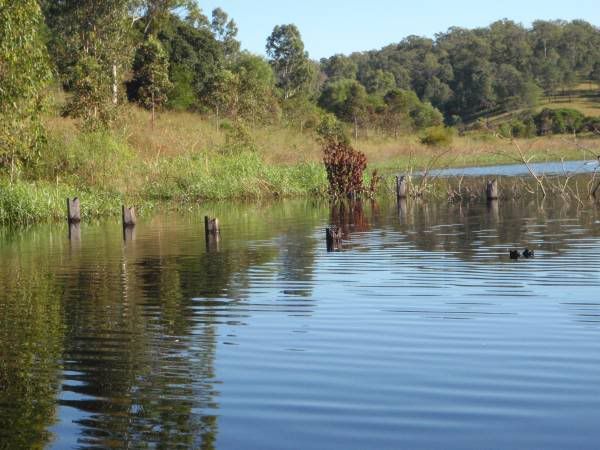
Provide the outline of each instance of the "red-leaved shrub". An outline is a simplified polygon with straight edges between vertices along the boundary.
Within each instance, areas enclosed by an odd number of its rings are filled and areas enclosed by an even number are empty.
[[[354,149],[347,143],[334,140],[328,140],[324,145],[323,149],[324,153],[324,163],[326,168],[331,194],[336,197],[358,197],[363,191],[363,173],[366,168],[366,156],[361,152]]]

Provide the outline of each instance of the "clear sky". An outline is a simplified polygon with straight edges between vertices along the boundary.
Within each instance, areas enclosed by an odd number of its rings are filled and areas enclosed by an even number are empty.
[[[239,23],[239,37],[243,48],[264,55],[265,41],[276,24],[295,23],[299,28],[311,58],[318,59],[338,53],[348,53],[379,48],[398,41],[410,34],[433,37],[435,33],[446,31],[451,25],[472,28],[488,25],[496,20],[507,18],[528,26],[536,19],[583,19],[600,27],[600,0],[440,0],[222,0],[197,0],[207,16],[218,5]]]

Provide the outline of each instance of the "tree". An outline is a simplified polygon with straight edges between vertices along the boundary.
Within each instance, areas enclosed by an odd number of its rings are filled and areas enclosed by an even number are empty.
[[[240,54],[232,70],[237,75],[239,82],[238,86],[239,112],[242,116],[253,123],[260,121],[268,121],[277,115],[278,111],[277,100],[275,96],[275,80],[272,68],[264,58],[244,52]]]
[[[182,99],[187,103],[191,91],[195,98],[194,105],[189,105],[199,109],[206,105],[210,104],[211,89],[216,85],[216,80],[223,68],[223,54],[219,44],[209,29],[205,28],[196,28],[186,21],[175,15],[171,15],[168,22],[157,36],[169,56],[170,78],[174,82],[176,91],[183,95]]]
[[[44,88],[50,77],[47,52],[40,36],[40,27],[42,23],[42,16],[40,8],[36,0],[0,0],[0,167],[9,165],[12,182],[19,163],[33,159],[38,152],[43,141],[43,130],[40,120]]]
[[[340,79],[356,79],[358,68],[358,66],[355,61],[344,55],[338,54],[327,58],[321,59],[321,69],[331,83]]]
[[[237,25],[233,19],[229,19],[228,14],[220,8],[213,9],[212,16],[211,29],[216,39],[221,45],[225,59],[230,60],[234,58],[240,51],[240,42],[236,38],[238,31]]]
[[[151,35],[147,40],[140,45],[136,51],[133,64],[133,79],[129,85],[131,97],[144,107],[152,111],[152,123],[154,124],[156,108],[160,107],[166,103],[167,99],[167,94],[172,87],[172,84],[169,79],[169,68],[168,57],[160,41]]]
[[[319,101],[322,107],[336,114],[341,119],[353,123],[355,139],[358,139],[358,133],[359,125],[364,119],[368,106],[368,96],[366,90],[362,84],[355,80],[350,80],[344,79],[327,85],[324,90]]]
[[[312,74],[310,62],[308,58],[308,54],[304,49],[304,44],[298,29],[294,24],[286,25],[276,26],[267,40],[266,50],[273,68],[276,75],[276,83],[282,92],[283,99],[287,100],[301,92],[310,82]]]
[[[134,14],[134,21],[142,23],[142,31],[144,35],[151,34],[156,35],[162,31],[168,24],[173,14],[177,12],[180,16],[184,17],[189,24],[197,28],[209,28],[209,22],[207,18],[194,0],[130,0],[130,4]]]
[[[130,0],[64,0],[60,2],[47,2],[46,13],[46,23],[53,37],[50,48],[66,87],[74,91],[66,110],[74,116],[81,118],[86,129],[92,129],[109,126],[119,102],[119,88],[130,65],[133,48],[131,20],[129,15]]]

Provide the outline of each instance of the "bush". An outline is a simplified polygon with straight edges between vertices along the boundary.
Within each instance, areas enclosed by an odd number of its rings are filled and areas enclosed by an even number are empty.
[[[243,152],[257,152],[257,147],[248,127],[243,121],[238,120],[232,123],[226,121],[221,125],[221,129],[225,131],[225,143],[221,150],[222,153],[232,155],[239,154]]]
[[[324,113],[316,130],[319,138],[323,143],[325,145],[330,142],[337,142],[349,145],[350,141],[344,126],[341,121],[338,120],[335,115],[328,113]]]
[[[354,196],[360,195],[363,191],[363,174],[366,167],[366,157],[362,152],[354,150],[349,144],[330,140],[324,144],[324,161],[330,188],[330,194],[335,197]]]
[[[443,126],[434,126],[426,129],[422,135],[420,141],[424,144],[430,146],[448,146],[452,144],[454,133],[452,128],[448,128]]]
[[[500,135],[506,138],[512,138],[510,137],[521,138],[529,138],[535,136],[537,129],[532,117],[525,117],[521,119],[516,118],[504,123],[500,125],[499,129]]]
[[[545,108],[534,118],[537,129],[537,133],[540,135],[574,133],[582,131],[584,123],[585,117],[582,113],[577,110],[565,108],[557,109],[551,109]]]

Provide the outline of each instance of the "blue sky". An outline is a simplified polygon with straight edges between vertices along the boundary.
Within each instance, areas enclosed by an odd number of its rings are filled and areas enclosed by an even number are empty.
[[[535,19],[584,19],[600,27],[600,0],[543,1],[533,0],[413,0],[409,1],[401,0],[293,0],[198,0],[205,13],[210,14],[213,8],[220,6],[236,20],[240,29],[239,37],[244,48],[255,53],[264,54],[265,40],[276,24],[295,23],[302,33],[306,48],[314,60],[337,53],[348,53],[379,48],[387,44],[400,41],[403,37],[413,34],[432,37],[435,33],[447,30],[451,25],[472,28],[487,25],[496,20],[506,18],[528,25]]]

